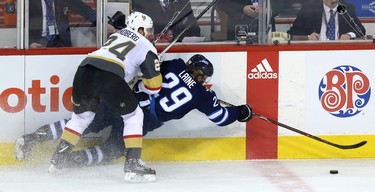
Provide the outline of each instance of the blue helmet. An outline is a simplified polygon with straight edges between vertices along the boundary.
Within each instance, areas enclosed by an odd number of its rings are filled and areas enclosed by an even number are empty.
[[[210,79],[210,78],[213,74],[214,70],[213,65],[207,58],[200,54],[195,54],[186,62],[188,71],[190,71],[195,78],[198,75],[202,75],[203,77],[203,82],[201,83],[207,83]]]

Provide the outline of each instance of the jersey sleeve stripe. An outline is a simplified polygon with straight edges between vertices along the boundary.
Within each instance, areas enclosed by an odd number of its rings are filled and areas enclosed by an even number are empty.
[[[142,81],[146,89],[152,92],[156,92],[154,91],[158,92],[161,89],[162,85],[162,76],[160,75],[157,76],[150,79],[142,78]],[[153,94],[155,93],[151,93]]]
[[[222,114],[223,112],[223,108],[221,108],[221,109],[208,116],[210,120],[212,120],[216,118]]]
[[[105,60],[109,62],[114,63],[118,65],[124,69],[124,65],[122,63],[115,61],[115,60],[100,56],[94,56],[88,55],[87,57],[91,58],[95,58]]]
[[[224,108],[224,114],[222,118],[221,116],[221,120],[219,122],[215,122],[215,124],[220,125],[226,121],[228,117],[228,112],[226,108]]]
[[[112,62],[113,60],[104,59],[103,57],[87,57],[81,62],[80,66],[91,65],[100,69],[103,70],[111,72],[123,78],[125,77],[124,65],[120,64],[117,62]]]

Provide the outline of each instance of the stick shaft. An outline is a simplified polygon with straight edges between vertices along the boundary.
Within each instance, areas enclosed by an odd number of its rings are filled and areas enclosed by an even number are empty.
[[[353,149],[358,148],[366,144],[368,142],[366,141],[362,141],[358,143],[351,145],[342,145],[331,142],[316,136],[303,131],[290,126],[277,121],[271,119],[267,117],[260,115],[256,113],[252,112],[252,114],[253,116],[263,120],[279,126],[287,129],[294,132],[298,133],[302,135],[318,141],[329,145],[337,148],[344,149]],[[234,106],[234,105],[224,101],[220,100],[218,101],[224,105],[230,106]]]
[[[178,40],[190,27],[208,11],[218,0],[214,0],[196,17],[196,19],[189,23],[189,25],[182,30],[173,40],[159,55],[160,56],[161,56],[167,52]]]

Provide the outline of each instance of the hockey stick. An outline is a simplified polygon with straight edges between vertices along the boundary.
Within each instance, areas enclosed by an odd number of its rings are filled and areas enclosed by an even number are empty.
[[[252,114],[253,116],[263,120],[279,126],[287,129],[300,134],[304,136],[306,136],[310,138],[321,142],[332,146],[341,149],[353,149],[358,148],[366,144],[368,142],[366,141],[362,141],[358,143],[351,145],[342,145],[330,142],[321,138],[310,134],[300,130],[287,125],[280,122],[276,121],[264,116],[260,115],[256,113],[252,112]],[[233,107],[234,105],[224,101],[220,100],[219,101],[221,104]]]
[[[196,18],[196,19],[189,23],[189,25],[177,35],[169,45],[159,54],[159,58],[169,50],[178,40],[190,27],[208,11],[218,0],[214,0],[199,14]]]

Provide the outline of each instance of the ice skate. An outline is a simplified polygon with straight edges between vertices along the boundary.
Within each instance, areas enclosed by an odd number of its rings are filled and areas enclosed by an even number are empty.
[[[64,168],[66,164],[67,160],[69,156],[69,152],[72,150],[73,146],[73,145],[68,142],[64,140],[61,140],[58,146],[51,159],[51,165],[48,170],[49,173],[55,173]]]
[[[46,141],[52,140],[53,138],[51,134],[50,125],[44,125],[37,129],[34,133],[28,134],[23,135],[23,136],[15,141],[15,151],[14,149],[15,154],[15,158],[18,160],[27,160],[31,154],[31,152],[36,145],[37,144]]]
[[[18,160],[23,160],[28,159],[31,153],[32,148],[36,145],[37,142],[34,137],[33,134],[29,134],[25,135],[15,141],[15,148],[14,152],[15,154],[15,158]]]
[[[145,166],[145,164],[141,159],[135,158],[130,158],[125,161],[124,171],[125,173],[124,179],[127,181],[132,182],[151,182],[156,180],[156,174],[155,170]]]

